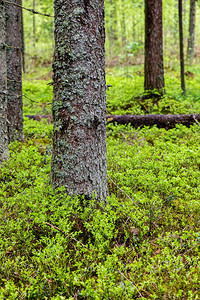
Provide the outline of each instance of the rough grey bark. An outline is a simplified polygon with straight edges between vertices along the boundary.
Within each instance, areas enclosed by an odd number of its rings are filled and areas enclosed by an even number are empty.
[[[105,96],[106,92],[105,81],[105,58],[104,43],[105,39],[104,26],[104,0],[71,0],[70,3],[64,0],[54,0],[55,16],[55,51],[53,67],[54,95],[52,110],[54,123],[53,150],[51,177],[51,182],[54,187],[65,186],[66,192],[70,195],[84,195],[89,198],[96,192],[97,199],[101,200],[105,200],[108,192],[107,185],[107,165],[106,142],[106,103]]]
[[[185,80],[184,63],[184,50],[183,33],[183,29],[182,6],[182,0],[179,0],[178,4],[179,16],[179,38],[180,56],[180,60],[181,78],[181,86],[183,93],[184,95],[186,91],[185,88]]]
[[[6,40],[7,48],[7,66],[8,104],[8,131],[9,141],[11,142],[15,140],[23,140],[23,116],[22,93],[22,73],[21,69],[22,43],[22,35],[21,31],[22,27],[22,9],[14,5],[6,4],[6,30],[7,36]],[[22,0],[11,0],[9,1],[22,6]]]
[[[194,55],[194,49],[195,31],[195,22],[196,4],[196,0],[190,0],[190,10],[189,27],[189,35],[188,40],[187,55],[187,59],[189,64],[191,65],[193,63]]]
[[[163,40],[162,17],[162,0],[145,0],[145,82],[144,89],[151,91],[156,90],[163,94],[164,88],[164,78],[163,55]]]
[[[1,162],[6,159],[6,158],[8,154],[8,141],[7,122],[7,74],[6,53],[6,15],[4,3],[3,1],[0,1],[0,162]]]

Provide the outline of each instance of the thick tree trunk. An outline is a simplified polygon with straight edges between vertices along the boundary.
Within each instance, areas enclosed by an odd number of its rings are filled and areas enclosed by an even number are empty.
[[[182,12],[182,0],[179,0],[179,6],[178,4],[179,14],[179,37],[180,53],[180,61],[181,77],[181,87],[184,94],[185,94],[186,90],[185,89],[185,83],[184,60],[184,52],[183,35],[183,29]]]
[[[190,10],[189,27],[189,35],[188,40],[187,57],[188,63],[191,65],[193,63],[194,55],[194,49],[195,31],[195,20],[196,4],[196,0],[190,0]]]
[[[162,128],[169,129],[173,128],[178,124],[182,124],[188,127],[194,124],[195,123],[199,123],[200,121],[200,114],[196,115],[155,115],[151,114],[153,115],[113,115],[107,116],[107,120],[108,124],[111,123],[121,124],[122,125],[131,124],[134,128],[157,125],[158,128]]]
[[[0,0],[0,162],[1,162],[6,159],[6,158],[8,154],[8,141],[7,122],[7,74],[6,53],[6,14],[4,2]]]
[[[145,90],[151,91],[156,90],[163,94],[164,88],[164,79],[163,56],[163,41],[162,18],[162,0],[145,0],[145,86]]]
[[[53,79],[54,83],[54,98],[52,107],[54,124],[53,151],[51,180],[53,187],[65,186],[66,192],[70,195],[78,194],[90,198],[96,191],[97,199],[101,200],[105,200],[108,192],[107,185],[107,167],[106,144],[106,105],[105,96],[106,92],[105,81],[105,63],[104,42],[105,38],[104,29],[104,0],[82,0],[78,1],[74,0],[68,2],[64,0],[54,0],[55,14],[55,51],[53,67],[54,73]]]
[[[22,92],[22,75],[21,66],[22,44],[22,36],[21,32],[22,24],[22,9],[19,7],[10,4],[6,4],[7,24],[6,23],[7,39],[6,43],[7,45],[7,69],[8,91],[8,129],[9,141],[11,142],[15,140],[23,140],[23,115]],[[22,0],[11,0],[9,1],[22,6]]]

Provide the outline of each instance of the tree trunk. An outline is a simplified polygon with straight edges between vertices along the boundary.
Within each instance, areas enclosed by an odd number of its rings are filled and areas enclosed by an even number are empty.
[[[24,73],[26,73],[26,49],[25,42],[24,29],[23,14],[23,10],[22,12],[22,21],[21,32],[22,48],[22,68]]]
[[[189,34],[188,41],[187,56],[187,60],[190,65],[193,63],[194,55],[194,49],[195,31],[195,20],[196,4],[196,0],[190,0],[190,10],[189,27]]]
[[[84,0],[67,2],[63,0],[54,0],[55,16],[55,50],[53,67],[54,95],[52,110],[54,123],[53,150],[51,178],[51,182],[54,187],[65,186],[66,192],[70,195],[78,194],[90,198],[95,191],[97,199],[104,201],[108,193],[107,184],[107,166],[106,143],[106,105],[105,96],[106,92],[105,81],[105,58],[104,43],[105,39],[104,26],[104,0]]]
[[[33,12],[33,47],[35,51],[36,45],[36,24],[35,15]],[[33,11],[37,10],[36,9],[36,0],[33,0]]]
[[[6,53],[6,14],[4,2],[0,0],[0,162],[1,162],[7,158],[8,154],[8,141],[7,122],[7,74]]]
[[[164,79],[163,56],[163,41],[162,18],[162,0],[145,0],[145,86],[145,90],[150,91],[157,90],[162,94],[164,90]]]
[[[6,12],[7,16],[6,20],[7,46],[7,69],[8,91],[8,129],[9,141],[11,142],[15,140],[23,140],[23,115],[22,92],[22,74],[21,67],[22,45],[22,36],[21,32],[22,24],[22,8],[18,7],[11,4],[6,4]],[[22,0],[11,0],[9,1],[22,6]]]
[[[173,128],[178,124],[182,124],[188,127],[194,124],[194,123],[198,123],[199,125],[200,119],[200,114],[194,115],[193,114],[187,115],[157,115],[151,114],[153,115],[111,115],[107,116],[107,123],[115,123],[123,125],[131,124],[134,128],[142,127],[147,126],[152,126],[157,125],[158,128],[162,128],[169,129]]]
[[[183,33],[183,29],[182,12],[182,0],[179,0],[179,6],[178,4],[179,14],[179,35],[180,51],[180,61],[181,77],[181,86],[183,93],[184,95],[186,91],[185,88],[185,83],[184,66],[184,54]]]

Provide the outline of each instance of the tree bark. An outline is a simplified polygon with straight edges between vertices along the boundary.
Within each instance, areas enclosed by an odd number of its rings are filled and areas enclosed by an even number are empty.
[[[182,0],[179,0],[178,4],[179,14],[179,35],[180,53],[180,60],[181,78],[181,86],[183,93],[184,95],[186,91],[185,88],[185,83],[184,60],[184,51],[183,34],[183,29],[182,12]]]
[[[21,32],[22,48],[22,68],[24,73],[26,73],[26,47],[25,42],[24,29],[23,14],[23,10],[22,12],[22,17]]]
[[[195,31],[195,22],[196,4],[196,0],[190,0],[190,10],[189,27],[189,34],[188,41],[187,56],[187,60],[190,65],[193,63],[194,55],[194,49]]]
[[[23,115],[22,92],[22,70],[21,66],[22,46],[22,36],[21,32],[22,24],[22,8],[18,7],[11,4],[6,4],[6,16],[7,14],[6,23],[6,30],[7,36],[6,40],[7,48],[7,69],[8,91],[8,130],[9,142],[16,140],[23,140]],[[22,0],[11,0],[9,1],[22,6]]]
[[[6,15],[5,6],[4,2],[0,0],[0,162],[4,161],[7,158],[8,154],[8,140],[7,121],[7,74],[6,53]]]
[[[151,114],[153,115],[111,115],[107,116],[107,123],[115,123],[123,125],[131,124],[134,128],[142,127],[147,126],[152,126],[157,125],[158,128],[162,128],[169,129],[173,128],[178,124],[182,124],[188,127],[194,124],[195,123],[199,123],[200,121],[200,114],[194,115],[193,114],[187,115],[155,115]]]
[[[164,78],[163,55],[163,40],[162,17],[162,0],[145,0],[145,84],[144,86],[145,90],[150,91],[157,90],[162,94],[164,90]]]
[[[64,0],[54,0],[55,16],[55,50],[53,68],[54,96],[52,109],[53,113],[54,126],[52,168],[51,173],[51,180],[53,187],[65,186],[66,192],[70,195],[83,195],[89,199],[95,191],[98,200],[105,200],[108,193],[107,182],[106,130],[106,105],[105,96],[106,92],[105,79],[105,58],[104,43],[105,39],[104,26],[104,0],[73,0],[69,3]]]

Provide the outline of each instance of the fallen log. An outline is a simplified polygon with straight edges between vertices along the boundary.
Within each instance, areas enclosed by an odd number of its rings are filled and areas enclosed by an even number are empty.
[[[188,127],[189,127],[195,123],[199,124],[200,120],[200,114],[196,114],[196,115],[192,114],[186,115],[187,114],[179,115],[159,115],[154,114],[150,115],[110,115],[106,117],[107,119],[107,124],[113,123],[116,124],[121,124],[123,125],[127,124],[131,124],[134,128],[157,125],[158,128],[162,128],[169,129],[173,128],[178,124],[182,124]]]
[[[26,117],[33,120],[38,121],[40,121],[42,119],[47,119],[47,120],[49,123],[52,122],[52,115],[50,114],[46,115],[25,115],[25,117]]]
[[[158,128],[162,128],[169,129],[173,128],[178,124],[182,124],[188,127],[189,127],[195,123],[198,123],[200,126],[200,114],[195,114],[197,115],[192,114],[186,115],[187,114],[179,115],[160,115],[152,114],[150,115],[110,115],[106,116],[107,121],[107,125],[111,123],[124,125],[131,124],[134,128],[157,125]],[[51,115],[26,115],[24,116],[34,120],[39,121],[44,118],[48,119],[49,123],[53,120]]]

